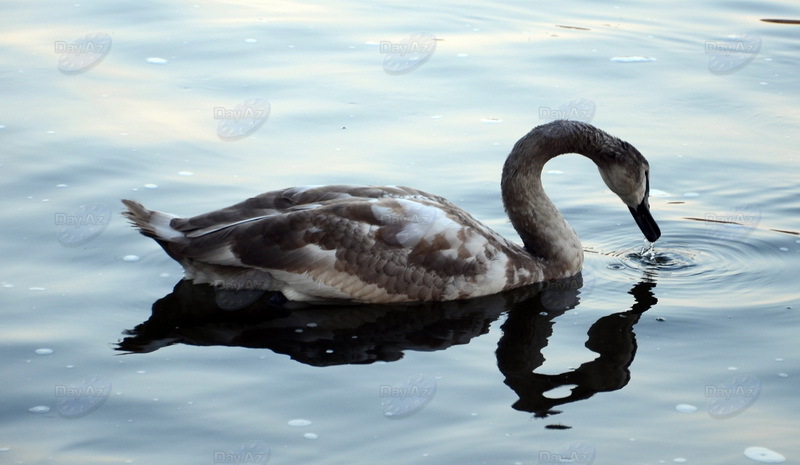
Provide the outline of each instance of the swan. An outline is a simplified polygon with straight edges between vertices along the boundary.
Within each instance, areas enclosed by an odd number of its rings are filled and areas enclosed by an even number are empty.
[[[576,153],[590,158],[597,166],[604,183],[626,204],[647,241],[656,242],[661,233],[649,210],[649,163],[634,146],[584,122],[560,120],[537,126],[515,144],[504,165],[501,184],[502,200],[511,223],[521,238],[522,246],[505,238],[444,198],[409,187],[347,186],[341,185],[296,187],[267,192],[234,205],[187,219],[148,209],[134,200],[121,200],[128,210],[123,213],[142,234],[152,238],[185,269],[184,279],[232,290],[247,289],[278,291],[289,301],[373,303],[450,301],[488,295],[535,283],[573,276],[581,271],[584,258],[580,240],[542,189],[541,172],[546,162],[559,154]]]

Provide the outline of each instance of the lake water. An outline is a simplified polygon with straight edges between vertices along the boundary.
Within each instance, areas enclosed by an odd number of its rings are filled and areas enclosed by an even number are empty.
[[[522,464],[799,463],[800,327],[800,239],[798,65],[800,26],[760,19],[797,19],[796,4],[784,2],[432,2],[195,2],[6,1],[2,22],[0,138],[2,142],[0,318],[0,463]],[[178,285],[182,271],[154,242],[137,234],[121,217],[119,198],[133,198],[152,208],[188,216],[216,209],[265,191],[295,185],[340,183],[409,185],[446,196],[508,237],[515,237],[499,200],[501,166],[512,145],[532,127],[560,116],[588,121],[634,144],[651,162],[652,212],[663,232],[652,258],[641,254],[643,239],[624,206],[606,189],[591,162],[579,156],[561,156],[546,166],[545,188],[583,240],[587,259],[581,282],[569,281],[454,305],[290,310],[275,307],[266,295],[217,295],[208,288]]]

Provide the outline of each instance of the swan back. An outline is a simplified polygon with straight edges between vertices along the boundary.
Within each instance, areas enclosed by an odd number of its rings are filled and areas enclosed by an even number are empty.
[[[406,187],[321,186],[293,188],[269,192],[224,209],[189,218],[171,218],[167,232],[161,220],[156,228],[150,224],[150,219],[166,217],[131,201],[124,201],[130,210],[126,214],[144,234],[154,238],[174,258],[184,266],[186,278],[198,283],[209,283],[235,289],[254,288],[282,291],[289,300],[310,301],[350,301],[375,303],[454,300],[490,294],[544,280],[543,266],[520,247],[502,237],[444,198]]]

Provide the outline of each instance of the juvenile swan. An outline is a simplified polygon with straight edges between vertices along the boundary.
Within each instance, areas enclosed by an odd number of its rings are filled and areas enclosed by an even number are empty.
[[[516,143],[504,165],[501,184],[502,198],[510,221],[522,240],[523,247],[504,238],[444,198],[407,187],[345,186],[297,187],[268,192],[229,207],[190,218],[182,218],[151,210],[132,200],[121,200],[129,210],[123,213],[146,236],[154,238],[165,251],[185,268],[185,279],[222,286],[227,289],[259,289],[279,291],[289,300],[318,302],[341,301],[372,303],[457,300],[487,295],[541,281],[569,277],[581,271],[584,257],[580,240],[542,189],[540,175],[545,162],[564,153],[580,153],[595,162],[606,185],[625,202],[645,237],[654,243],[661,233],[649,210],[649,164],[635,147],[588,124],[574,121],[556,121],[536,127]]]

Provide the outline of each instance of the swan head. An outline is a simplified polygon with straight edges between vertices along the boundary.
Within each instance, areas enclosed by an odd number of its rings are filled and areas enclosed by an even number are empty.
[[[649,164],[636,148],[624,141],[614,138],[611,150],[607,151],[605,156],[596,159],[601,176],[605,183],[628,207],[636,223],[649,242],[654,242],[661,236],[661,231],[650,212],[649,201]]]

